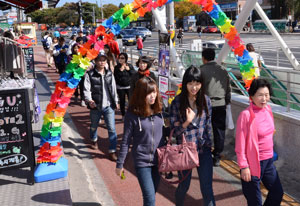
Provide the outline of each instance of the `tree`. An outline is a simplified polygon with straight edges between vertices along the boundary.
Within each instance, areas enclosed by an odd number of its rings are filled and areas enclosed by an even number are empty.
[[[104,7],[103,8],[104,18],[108,18],[117,11],[119,10],[119,7],[115,6],[117,5],[111,4],[106,4],[102,6]]]
[[[175,2],[175,17],[181,19],[183,19],[184,16],[189,16],[198,14],[202,11],[201,7],[190,2],[185,2],[186,1],[182,2]]]

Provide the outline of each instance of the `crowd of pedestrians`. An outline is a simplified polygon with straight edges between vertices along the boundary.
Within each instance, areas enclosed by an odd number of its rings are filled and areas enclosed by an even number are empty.
[[[128,54],[122,51],[116,40],[105,47],[93,61],[74,95],[81,98],[82,105],[90,109],[90,141],[95,150],[98,145],[98,137],[97,133],[99,122],[103,119],[107,129],[109,141],[108,154],[109,159],[116,162],[116,174],[122,178],[125,172],[123,166],[129,149],[132,145],[131,153],[133,157],[136,174],[143,196],[143,205],[155,206],[155,194],[159,186],[161,175],[158,169],[158,163],[156,149],[165,144],[165,136],[163,132],[166,118],[170,120],[170,128],[174,133],[178,144],[182,143],[179,138],[183,133],[187,142],[196,142],[199,160],[200,164],[197,169],[201,192],[203,197],[203,205],[210,206],[216,205],[213,189],[213,166],[218,167],[224,147],[226,124],[226,107],[231,103],[231,90],[229,77],[225,69],[215,62],[215,51],[209,48],[203,50],[202,55],[203,65],[199,68],[192,66],[186,69],[182,82],[181,93],[171,102],[168,118],[163,116],[162,100],[159,92],[155,75],[151,70],[152,62],[150,58],[142,55],[142,48],[138,45],[139,58],[136,63],[136,69],[128,61]],[[274,123],[271,109],[267,104],[270,99],[271,88],[269,83],[265,80],[258,78],[252,82],[249,92],[251,105],[239,115],[237,122],[235,150],[240,168],[243,193],[249,205],[262,205],[260,189],[260,181],[270,190],[264,205],[279,206],[283,195],[283,191],[277,171],[273,163],[273,143]],[[53,56],[56,68],[60,74],[64,72],[66,64],[71,61],[72,55],[78,54],[78,50],[84,42],[89,41],[87,36],[72,36],[68,47],[63,37],[55,38],[46,33],[44,39],[50,47],[45,48],[48,66],[52,67],[51,57]],[[176,206],[184,205],[185,197],[190,185],[192,175],[189,169],[178,173],[179,179],[186,177],[177,186],[175,194]],[[124,128],[119,154],[117,154],[117,134],[115,126],[115,109],[120,109]],[[251,45],[246,47],[251,52],[255,48]],[[179,31],[178,35],[184,35]],[[137,42],[141,38],[137,37]]]

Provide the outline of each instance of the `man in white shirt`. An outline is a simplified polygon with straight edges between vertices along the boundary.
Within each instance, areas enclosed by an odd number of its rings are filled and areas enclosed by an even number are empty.
[[[49,33],[50,32],[45,32],[45,36],[43,38],[42,42],[44,50],[45,50],[46,60],[48,67],[51,67],[51,58],[50,47],[52,43],[52,39]]]

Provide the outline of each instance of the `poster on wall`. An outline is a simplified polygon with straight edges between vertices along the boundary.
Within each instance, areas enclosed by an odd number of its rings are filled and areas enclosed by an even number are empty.
[[[159,52],[159,56],[158,71],[159,75],[168,76],[170,75],[169,67],[170,65],[170,57],[169,46],[164,45],[160,45]]]

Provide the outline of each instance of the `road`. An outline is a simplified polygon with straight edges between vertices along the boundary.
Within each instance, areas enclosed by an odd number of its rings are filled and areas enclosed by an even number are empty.
[[[255,48],[257,53],[261,53],[261,54],[265,61],[266,65],[276,66],[278,64],[279,67],[293,68],[288,59],[285,55],[281,50],[278,44],[271,34],[247,34],[243,33],[245,34],[241,34],[241,38],[245,44],[249,43],[253,44]],[[295,34],[291,35],[287,34],[283,34],[282,37],[296,58],[296,59],[300,60],[300,34]],[[151,51],[155,50],[158,46],[158,32],[152,32],[152,37],[148,37],[144,42],[144,50],[147,50]],[[182,48],[188,49],[188,44],[194,39],[199,39],[197,33],[184,33],[183,46]],[[202,34],[202,41],[221,39],[220,34],[206,33]],[[37,37],[40,45],[40,39],[41,37],[40,32],[37,32]],[[130,48],[136,48],[136,46],[128,46],[128,52]],[[179,48],[178,43],[176,48]],[[70,40],[66,38],[67,42]]]

